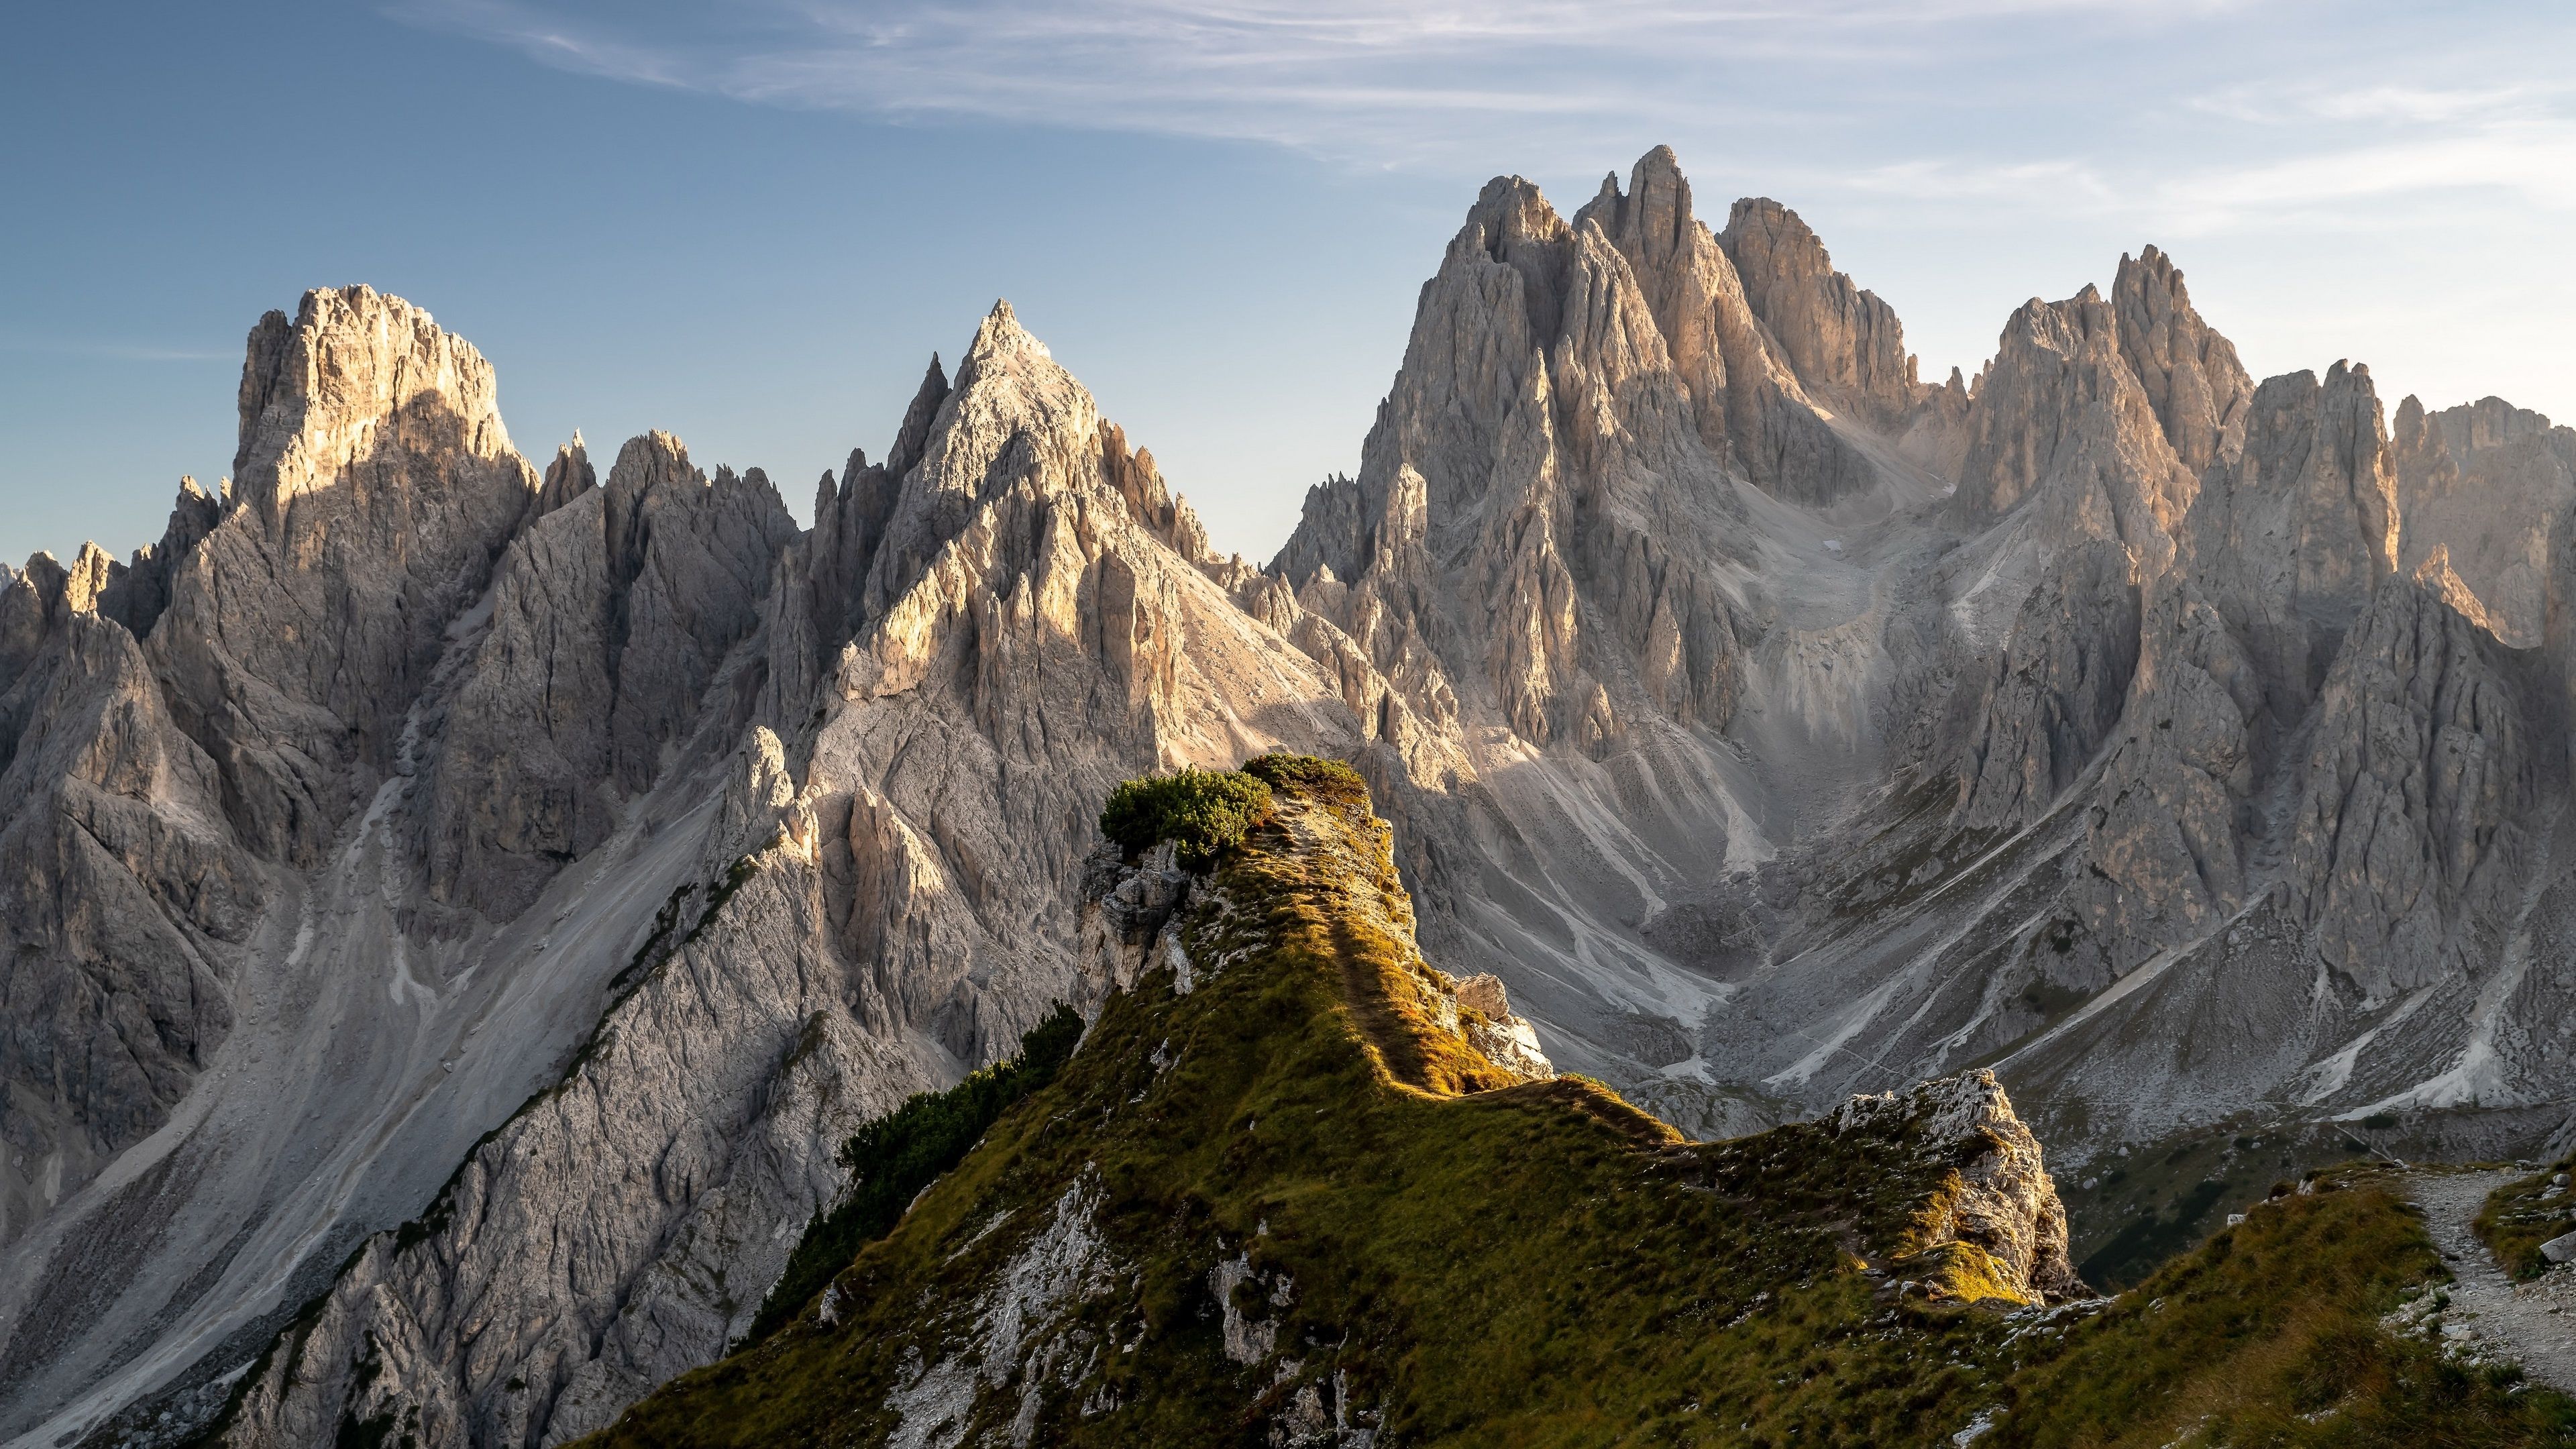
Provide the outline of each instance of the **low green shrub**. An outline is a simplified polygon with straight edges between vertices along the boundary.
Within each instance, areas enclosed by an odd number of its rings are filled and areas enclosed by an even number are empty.
[[[1356,803],[1367,799],[1367,786],[1361,776],[1349,765],[1338,760],[1285,753],[1273,753],[1254,757],[1243,764],[1241,772],[1279,790],[1301,793],[1340,803]]]
[[[1100,817],[1101,832],[1132,856],[1166,839],[1175,842],[1177,863],[1187,870],[1204,869],[1225,853],[1241,845],[1249,830],[1269,816],[1272,805],[1270,785],[1246,773],[1185,768],[1171,774],[1149,776],[1124,782],[1112,792]]]

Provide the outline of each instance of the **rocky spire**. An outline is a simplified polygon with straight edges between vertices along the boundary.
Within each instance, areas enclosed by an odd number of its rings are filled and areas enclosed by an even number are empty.
[[[358,287],[308,292],[294,321],[272,312],[251,332],[239,395],[242,424],[232,506],[179,575],[151,643],[176,693],[177,716],[227,772],[226,802],[247,839],[272,857],[309,864],[372,776],[393,767],[406,715],[443,647],[447,625],[483,592],[493,563],[541,490],[537,474],[511,447],[497,411],[493,371],[477,351],[407,302]]]
[[[556,457],[547,467],[539,491],[531,505],[531,520],[550,514],[597,486],[597,480],[580,433],[577,429],[573,438],[559,447]]]
[[[1737,200],[1720,240],[1743,282],[1745,298],[1808,391],[1883,428],[1900,428],[1922,393],[1893,308],[1834,269],[1822,242],[1795,212],[1766,197]]]
[[[175,574],[193,550],[221,522],[222,502],[199,487],[194,477],[183,477],[160,543],[137,549],[123,579],[110,587],[101,603],[101,611],[125,624],[139,639],[149,635],[167,606]]]
[[[2234,465],[2213,466],[2188,521],[2189,544],[2203,589],[2229,618],[2265,676],[2276,719],[2286,728],[2316,695],[2335,644],[2383,579],[2396,572],[2399,521],[2392,462],[2368,368],[2339,362],[2322,378],[2304,371],[2270,379],[2256,391],[2247,411],[2241,454]]]
[[[2153,575],[2170,566],[2176,550],[2172,534],[2197,493],[2197,479],[2178,457],[2121,346],[2117,310],[2089,285],[2073,298],[2057,303],[2030,300],[2009,321],[1965,418],[1966,444],[1951,513],[1964,526],[1981,527],[2036,498],[2039,547],[2051,551],[2088,537],[2117,540]]]
[[[2411,395],[2397,407],[2391,441],[2401,528],[2399,566],[2413,572],[2440,549],[2454,577],[2481,602],[2486,625],[2507,643],[2527,648],[2543,641],[2551,543],[2557,521],[2576,501],[2576,430],[2493,396],[2433,413]]]
[[[2231,343],[2204,322],[2191,304],[2182,273],[2165,253],[2150,244],[2135,259],[2122,255],[2110,298],[2117,315],[2120,346],[2182,464],[2195,473],[2232,458],[2242,446],[2244,427],[2254,388]]]

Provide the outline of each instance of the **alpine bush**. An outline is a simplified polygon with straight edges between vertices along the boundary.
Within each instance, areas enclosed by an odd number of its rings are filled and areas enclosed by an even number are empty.
[[[1276,789],[1310,795],[1336,803],[1356,804],[1367,800],[1367,787],[1361,776],[1349,765],[1338,760],[1286,753],[1273,753],[1253,757],[1243,765],[1242,772]]]
[[[1172,774],[1149,776],[1124,782],[1112,792],[1099,820],[1102,833],[1132,856],[1166,839],[1175,842],[1177,863],[1187,870],[1202,870],[1222,854],[1240,845],[1250,829],[1268,817],[1272,804],[1270,785],[1243,773],[1184,768]]]

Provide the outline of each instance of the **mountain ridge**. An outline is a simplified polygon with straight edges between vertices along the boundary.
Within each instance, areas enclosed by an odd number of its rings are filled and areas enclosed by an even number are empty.
[[[1003,304],[948,371],[934,358],[881,463],[855,450],[799,531],[759,470],[705,476],[667,433],[625,443],[603,484],[577,439],[540,472],[509,445],[489,364],[406,301],[343,288],[261,321],[246,348],[235,488],[182,487],[163,539],[122,565],[95,548],[0,577],[0,913],[13,929],[11,1050],[0,1073],[0,1435],[127,1434],[198,1415],[317,1293],[316,1379],[278,1392],[234,1442],[288,1443],[335,1422],[353,1364],[376,1362],[382,1391],[452,1405],[457,1443],[562,1443],[725,1347],[836,1182],[829,1153],[860,1122],[999,1055],[1082,980],[1086,946],[1059,911],[1083,881],[1098,798],[1135,773],[1288,749],[1351,760],[1391,822],[1426,953],[1506,986],[1549,1056],[1697,1136],[1737,1136],[1914,1081],[1992,1065],[2068,1167],[2248,1119],[2319,1126],[2397,1115],[2407,1151],[2497,1156],[2565,1145],[2565,758],[2567,430],[2498,402],[2384,417],[2365,367],[2253,381],[2161,251],[2123,258],[2109,288],[2017,309],[1976,380],[1920,381],[1896,320],[1786,207],[1748,199],[1712,230],[1660,147],[1568,218],[1517,177],[1486,186],[1441,260],[1354,477],[1322,483],[1270,566],[1216,558],[1193,511]],[[480,1206],[396,1242],[452,1177]]]

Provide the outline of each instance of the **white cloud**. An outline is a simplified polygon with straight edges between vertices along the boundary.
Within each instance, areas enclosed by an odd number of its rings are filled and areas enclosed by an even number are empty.
[[[2543,43],[2570,23],[2348,6],[2326,33],[2315,5],[2114,0],[1446,0],[753,0],[701,9],[587,7],[581,0],[396,0],[401,18],[506,44],[549,66],[777,106],[838,110],[915,123],[974,121],[1277,144],[1347,164],[1483,173],[1501,163],[1534,174],[1588,171],[1650,139],[1671,139],[1710,181],[1795,179],[1810,197],[1903,199],[1924,209],[2131,217],[2183,234],[2367,216],[2399,199],[2484,194],[2551,212],[2576,206],[2576,117]]]

